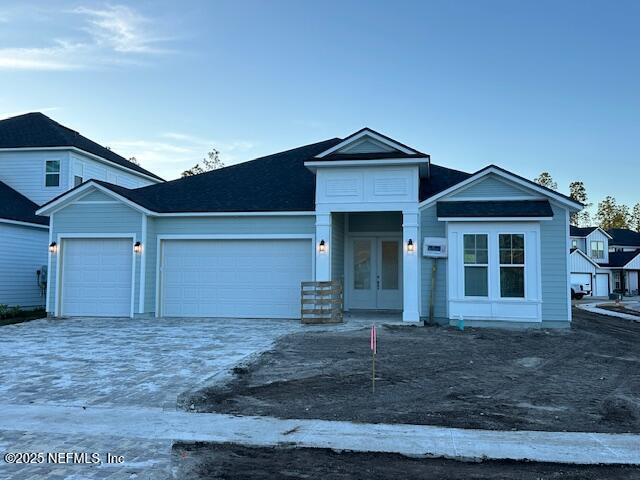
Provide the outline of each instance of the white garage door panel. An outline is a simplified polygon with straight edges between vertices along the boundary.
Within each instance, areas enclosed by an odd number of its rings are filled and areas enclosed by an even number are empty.
[[[62,314],[70,316],[129,316],[131,309],[132,254],[132,239],[65,239],[63,245],[62,294]]]
[[[596,274],[596,284],[595,295],[603,297],[608,296],[609,292],[609,276],[606,274]]]
[[[163,242],[162,299],[162,315],[167,316],[195,316],[261,318],[300,318],[300,282],[312,279],[311,240],[170,240]]]
[[[585,291],[592,291],[591,284],[591,274],[575,273],[571,273],[571,285],[582,285]]]

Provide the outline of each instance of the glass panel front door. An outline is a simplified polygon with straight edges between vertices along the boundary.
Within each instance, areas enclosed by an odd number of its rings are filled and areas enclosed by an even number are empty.
[[[350,278],[348,282],[348,307],[359,309],[383,309],[398,310],[402,308],[402,262],[401,239],[397,238],[363,237],[351,238],[350,267]]]

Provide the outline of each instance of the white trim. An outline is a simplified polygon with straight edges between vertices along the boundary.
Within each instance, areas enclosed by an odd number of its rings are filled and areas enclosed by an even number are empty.
[[[56,265],[56,283],[54,305],[54,316],[58,317],[61,316],[61,308],[63,304],[63,292],[60,287],[64,284],[64,272],[63,259],[64,251],[62,240],[67,239],[75,239],[126,238],[132,238],[131,247],[132,264],[131,285],[130,318],[134,317],[135,278],[135,266],[136,256],[133,250],[133,246],[136,241],[137,237],[135,233],[59,233],[57,236],[58,254]]]
[[[572,312],[571,289],[571,264],[570,255],[566,255],[567,289],[565,293],[565,298],[567,302],[567,317],[569,322],[573,321],[572,320]],[[570,231],[570,215],[568,210],[565,211],[566,233],[566,240],[565,251],[570,251],[571,244]],[[593,294],[593,284],[591,287]],[[576,251],[580,251],[579,249]]]
[[[108,200],[102,201],[98,200],[94,201],[88,201],[76,200],[78,201],[73,201],[69,203],[72,204],[116,204],[121,202],[114,200],[110,201]]]
[[[49,234],[49,241],[47,247],[48,257],[47,280],[47,284],[45,305],[45,309],[48,314],[52,313],[51,312],[50,307],[51,283],[52,257],[52,254],[49,250],[49,246],[53,240],[53,226],[54,218],[53,213],[50,217]],[[56,260],[56,270],[58,266],[58,262]]]
[[[553,217],[438,217],[438,221],[453,222],[517,222],[521,222],[544,221],[553,220]]]
[[[582,210],[584,207],[580,204],[555,193],[542,188],[534,183],[519,178],[513,174],[509,173],[497,168],[491,166],[474,174],[467,179],[454,185],[443,191],[430,197],[419,204],[420,209],[435,203],[439,199],[459,190],[468,185],[475,182],[488,175],[493,174],[510,181],[516,184],[542,194],[546,197],[552,198],[564,206],[575,209]]]
[[[316,264],[315,258],[316,250],[315,234],[161,234],[156,236],[157,249],[156,260],[155,310],[155,318],[161,317],[161,307],[162,303],[161,299],[162,279],[161,271],[164,264],[164,252],[162,246],[162,241],[173,240],[262,240],[270,240],[274,239],[291,240],[301,239],[306,240],[310,240],[311,256],[312,278],[315,278]]]
[[[247,211],[245,212],[191,212],[161,213],[151,212],[149,215],[153,217],[232,217],[245,217],[278,216],[316,216],[316,211]]]
[[[535,201],[546,200],[546,197],[534,196],[526,196],[528,195],[518,196],[514,195],[512,196],[500,196],[495,198],[501,201]],[[494,201],[494,199],[484,199],[477,197],[467,197],[458,196],[451,198],[447,198],[447,202],[461,202],[468,201],[477,202],[490,201]],[[521,187],[516,187],[519,189]]]
[[[12,224],[14,225],[30,227],[46,229],[50,229],[48,225],[35,224],[35,223],[19,221],[1,218],[0,219],[0,223]]]
[[[383,137],[379,134],[367,128],[365,128],[357,134],[346,137],[347,138],[336,145],[326,150],[315,156],[317,158],[321,158],[327,155],[343,148],[357,141],[362,138],[367,136],[390,147],[407,154],[419,153],[418,151],[404,146],[388,138]]]
[[[581,250],[581,249],[577,248],[570,253],[570,255],[577,253],[597,268],[604,268],[595,262],[586,254]],[[577,272],[570,272],[573,273],[579,273]]]
[[[139,298],[138,313],[144,313],[145,303],[146,274],[146,256],[147,244],[146,246],[147,238],[147,227],[148,217],[143,212],[142,217],[141,237],[142,246],[142,250],[139,256],[140,258],[140,267]],[[134,256],[136,255],[134,251]]]
[[[41,215],[46,215],[50,213],[53,213],[67,206],[67,203],[75,198],[77,201],[77,196],[84,192],[90,188],[95,188],[108,195],[119,200],[134,209],[147,214],[151,214],[154,213],[136,203],[131,201],[107,188],[97,183],[93,180],[90,180],[81,186],[64,194],[57,199],[47,204],[36,211],[36,214]]]
[[[57,147],[26,147],[4,148],[0,148],[0,152],[43,151],[69,151],[87,156],[92,159],[124,171],[147,179],[155,183],[163,183],[164,179],[159,179],[118,164],[100,156],[91,153],[73,146],[59,146]]]
[[[403,165],[427,164],[430,162],[426,156],[406,159],[388,158],[375,159],[355,160],[316,161],[310,161],[304,162],[304,166],[308,168],[327,167],[327,168],[336,167],[363,166]]]

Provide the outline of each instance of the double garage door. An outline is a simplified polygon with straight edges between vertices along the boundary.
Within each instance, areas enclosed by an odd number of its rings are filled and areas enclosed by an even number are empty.
[[[312,242],[307,239],[269,239],[253,240],[236,239],[232,240],[163,240],[161,247],[158,305],[162,316],[266,318],[300,318],[300,282],[312,279]],[[132,239],[92,239],[64,239],[61,291],[61,314],[67,316],[130,316],[133,308],[132,284],[133,274],[133,256]]]
[[[231,239],[227,240],[163,240],[161,247],[160,296],[159,303],[161,316],[267,318],[300,318],[300,282],[312,279],[312,242],[307,239],[263,239],[259,240]]]

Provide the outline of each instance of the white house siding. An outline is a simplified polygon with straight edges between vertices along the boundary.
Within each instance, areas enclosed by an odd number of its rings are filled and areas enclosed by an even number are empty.
[[[583,250],[589,257],[594,259],[598,263],[608,263],[609,259],[609,251],[608,244],[609,238],[605,235],[598,229],[596,229],[586,237],[586,250]],[[592,252],[591,245],[591,241],[600,241],[604,242],[604,258],[595,259]]]
[[[158,235],[215,235],[222,234],[226,235],[295,234],[315,234],[315,216],[311,215],[295,216],[281,215],[279,216],[236,216],[184,217],[163,217],[149,218],[147,225],[147,240],[145,244],[146,251],[145,298],[145,313],[155,313],[156,303],[156,279]],[[260,248],[258,242],[255,248]]]
[[[0,304],[14,306],[18,305],[27,308],[45,306],[45,298],[42,294],[37,282],[36,271],[40,270],[42,266],[47,264],[48,229],[22,226],[4,223],[0,223],[0,237],[2,244],[0,251]]]
[[[0,180],[8,185],[40,206],[69,189],[69,151],[0,151]],[[45,160],[60,160],[60,185],[56,187],[45,187]]]
[[[71,153],[71,159],[74,171],[78,171],[80,165],[83,173],[83,180],[95,179],[105,181],[128,188],[137,188],[156,183],[144,177],[110,165],[94,160],[87,156],[77,153]]]
[[[568,219],[567,210],[552,203],[553,215],[553,220],[540,222],[541,250],[542,309],[542,316],[543,322],[570,322],[570,294],[568,285],[567,258],[567,243]]]
[[[596,267],[579,253],[576,251],[570,254],[570,269],[571,273],[589,273],[595,275],[596,271]]]
[[[109,235],[118,234],[134,234],[135,241],[142,240],[142,214],[135,210],[121,203],[112,203],[100,204],[93,203],[89,204],[71,204],[53,214],[53,225],[52,238],[58,242],[58,236],[66,234],[96,236],[103,234]],[[58,253],[51,256],[50,272],[51,284],[48,292],[50,301],[49,310],[53,312],[56,295],[56,281],[58,261],[63,252],[59,249]],[[135,269],[134,298],[138,298],[140,283],[140,256],[136,256]],[[113,200],[110,196],[104,195],[103,200]]]

